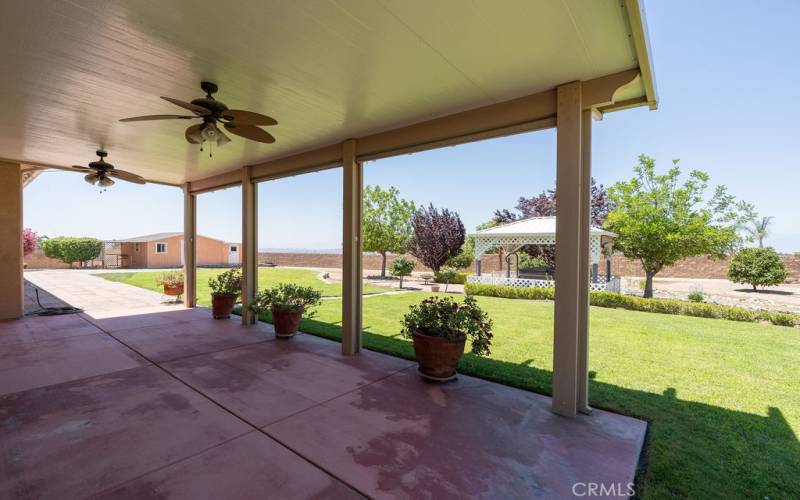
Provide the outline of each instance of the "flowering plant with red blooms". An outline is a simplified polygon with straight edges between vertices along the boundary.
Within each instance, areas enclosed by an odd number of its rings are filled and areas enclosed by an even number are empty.
[[[492,321],[485,312],[480,309],[475,298],[468,295],[461,304],[449,297],[440,297],[434,296],[427,298],[417,305],[412,305],[402,321],[403,326],[402,333],[406,338],[413,338],[414,331],[426,335],[445,338],[454,341],[466,337],[470,339],[472,344],[471,353],[478,355],[489,355],[493,334],[491,330],[492,326]]]

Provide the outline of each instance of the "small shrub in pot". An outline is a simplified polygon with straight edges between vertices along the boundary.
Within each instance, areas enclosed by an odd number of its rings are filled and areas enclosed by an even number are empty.
[[[308,317],[313,316],[315,308],[321,304],[322,292],[312,287],[303,286],[292,283],[281,283],[276,286],[259,292],[254,302],[251,306],[251,310],[259,315],[267,311],[271,313],[277,337],[291,337],[297,332],[300,320],[304,314]]]
[[[419,365],[418,372],[425,378],[438,381],[446,381],[455,378],[457,365],[464,352],[464,347],[467,339],[471,340],[471,353],[478,355],[489,355],[492,336],[492,321],[485,312],[480,309],[475,298],[467,295],[462,304],[449,297],[440,297],[434,296],[425,299],[420,304],[411,306],[408,313],[404,316],[402,334],[413,341],[416,357]]]
[[[159,275],[157,279],[157,283],[161,284],[163,287],[164,294],[170,296],[181,296],[184,292],[184,275],[183,271],[172,270],[174,271],[167,271]]]
[[[241,294],[241,288],[242,274],[240,268],[232,268],[210,278],[208,282],[211,289],[212,305],[212,314],[215,319],[224,319],[229,318],[232,311],[238,298]]]

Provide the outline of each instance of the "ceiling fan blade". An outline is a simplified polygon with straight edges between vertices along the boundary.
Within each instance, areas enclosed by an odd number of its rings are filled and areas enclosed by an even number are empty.
[[[75,165],[72,166],[68,168],[81,172],[93,172],[94,170],[87,167]]]
[[[264,143],[274,143],[275,139],[272,135],[262,129],[253,125],[237,125],[233,123],[227,123],[223,125],[227,131],[238,136],[248,139]]]
[[[201,116],[205,116],[211,114],[210,110],[201,106],[196,105],[173,98],[161,96],[161,98],[178,106],[189,110]]]
[[[271,117],[257,113],[243,110],[227,110],[222,113],[223,118],[231,120],[238,125],[263,125],[261,126],[278,125],[277,121]]]
[[[194,125],[187,128],[185,132],[185,137],[188,142],[192,144],[202,144],[202,139],[200,135],[200,129],[205,124],[201,123],[201,124]]]
[[[143,178],[135,174],[128,172],[120,170],[109,170],[106,174],[111,177],[113,177],[130,182],[138,184],[145,184],[146,182]]]
[[[197,116],[169,115],[149,115],[145,116],[134,117],[121,119],[120,118],[119,122],[127,122],[144,121],[155,120],[178,119],[190,119],[197,118]]]

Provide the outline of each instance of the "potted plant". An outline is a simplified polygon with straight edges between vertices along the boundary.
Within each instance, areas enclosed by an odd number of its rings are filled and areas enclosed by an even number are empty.
[[[298,330],[300,320],[304,313],[308,317],[313,316],[315,307],[319,306],[321,302],[322,292],[314,288],[290,283],[281,283],[275,287],[261,291],[257,295],[250,309],[258,315],[268,310],[271,312],[273,323],[277,337],[282,338],[292,337]]]
[[[160,274],[157,280],[163,287],[164,294],[170,296],[181,296],[184,292],[184,273],[181,271],[174,270],[172,271],[168,271]]]
[[[211,289],[212,307],[212,314],[215,319],[225,319],[229,318],[237,300],[241,294],[241,286],[242,274],[240,268],[232,268],[210,278],[208,282]]]
[[[456,369],[463,354],[467,337],[471,340],[471,353],[478,355],[489,355],[492,336],[492,323],[487,314],[481,310],[473,296],[467,296],[461,304],[449,297],[434,296],[425,299],[420,304],[411,306],[408,313],[404,316],[402,334],[407,338],[412,339],[418,364],[418,373],[424,378],[442,382],[454,379],[456,375]]]

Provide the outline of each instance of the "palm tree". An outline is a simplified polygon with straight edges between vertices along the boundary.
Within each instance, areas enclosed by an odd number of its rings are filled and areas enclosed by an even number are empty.
[[[763,240],[768,236],[770,227],[773,221],[774,217],[770,216],[764,216],[760,219],[752,221],[751,225],[744,228],[751,236],[753,239],[757,239],[759,244],[759,248],[763,248]]]

